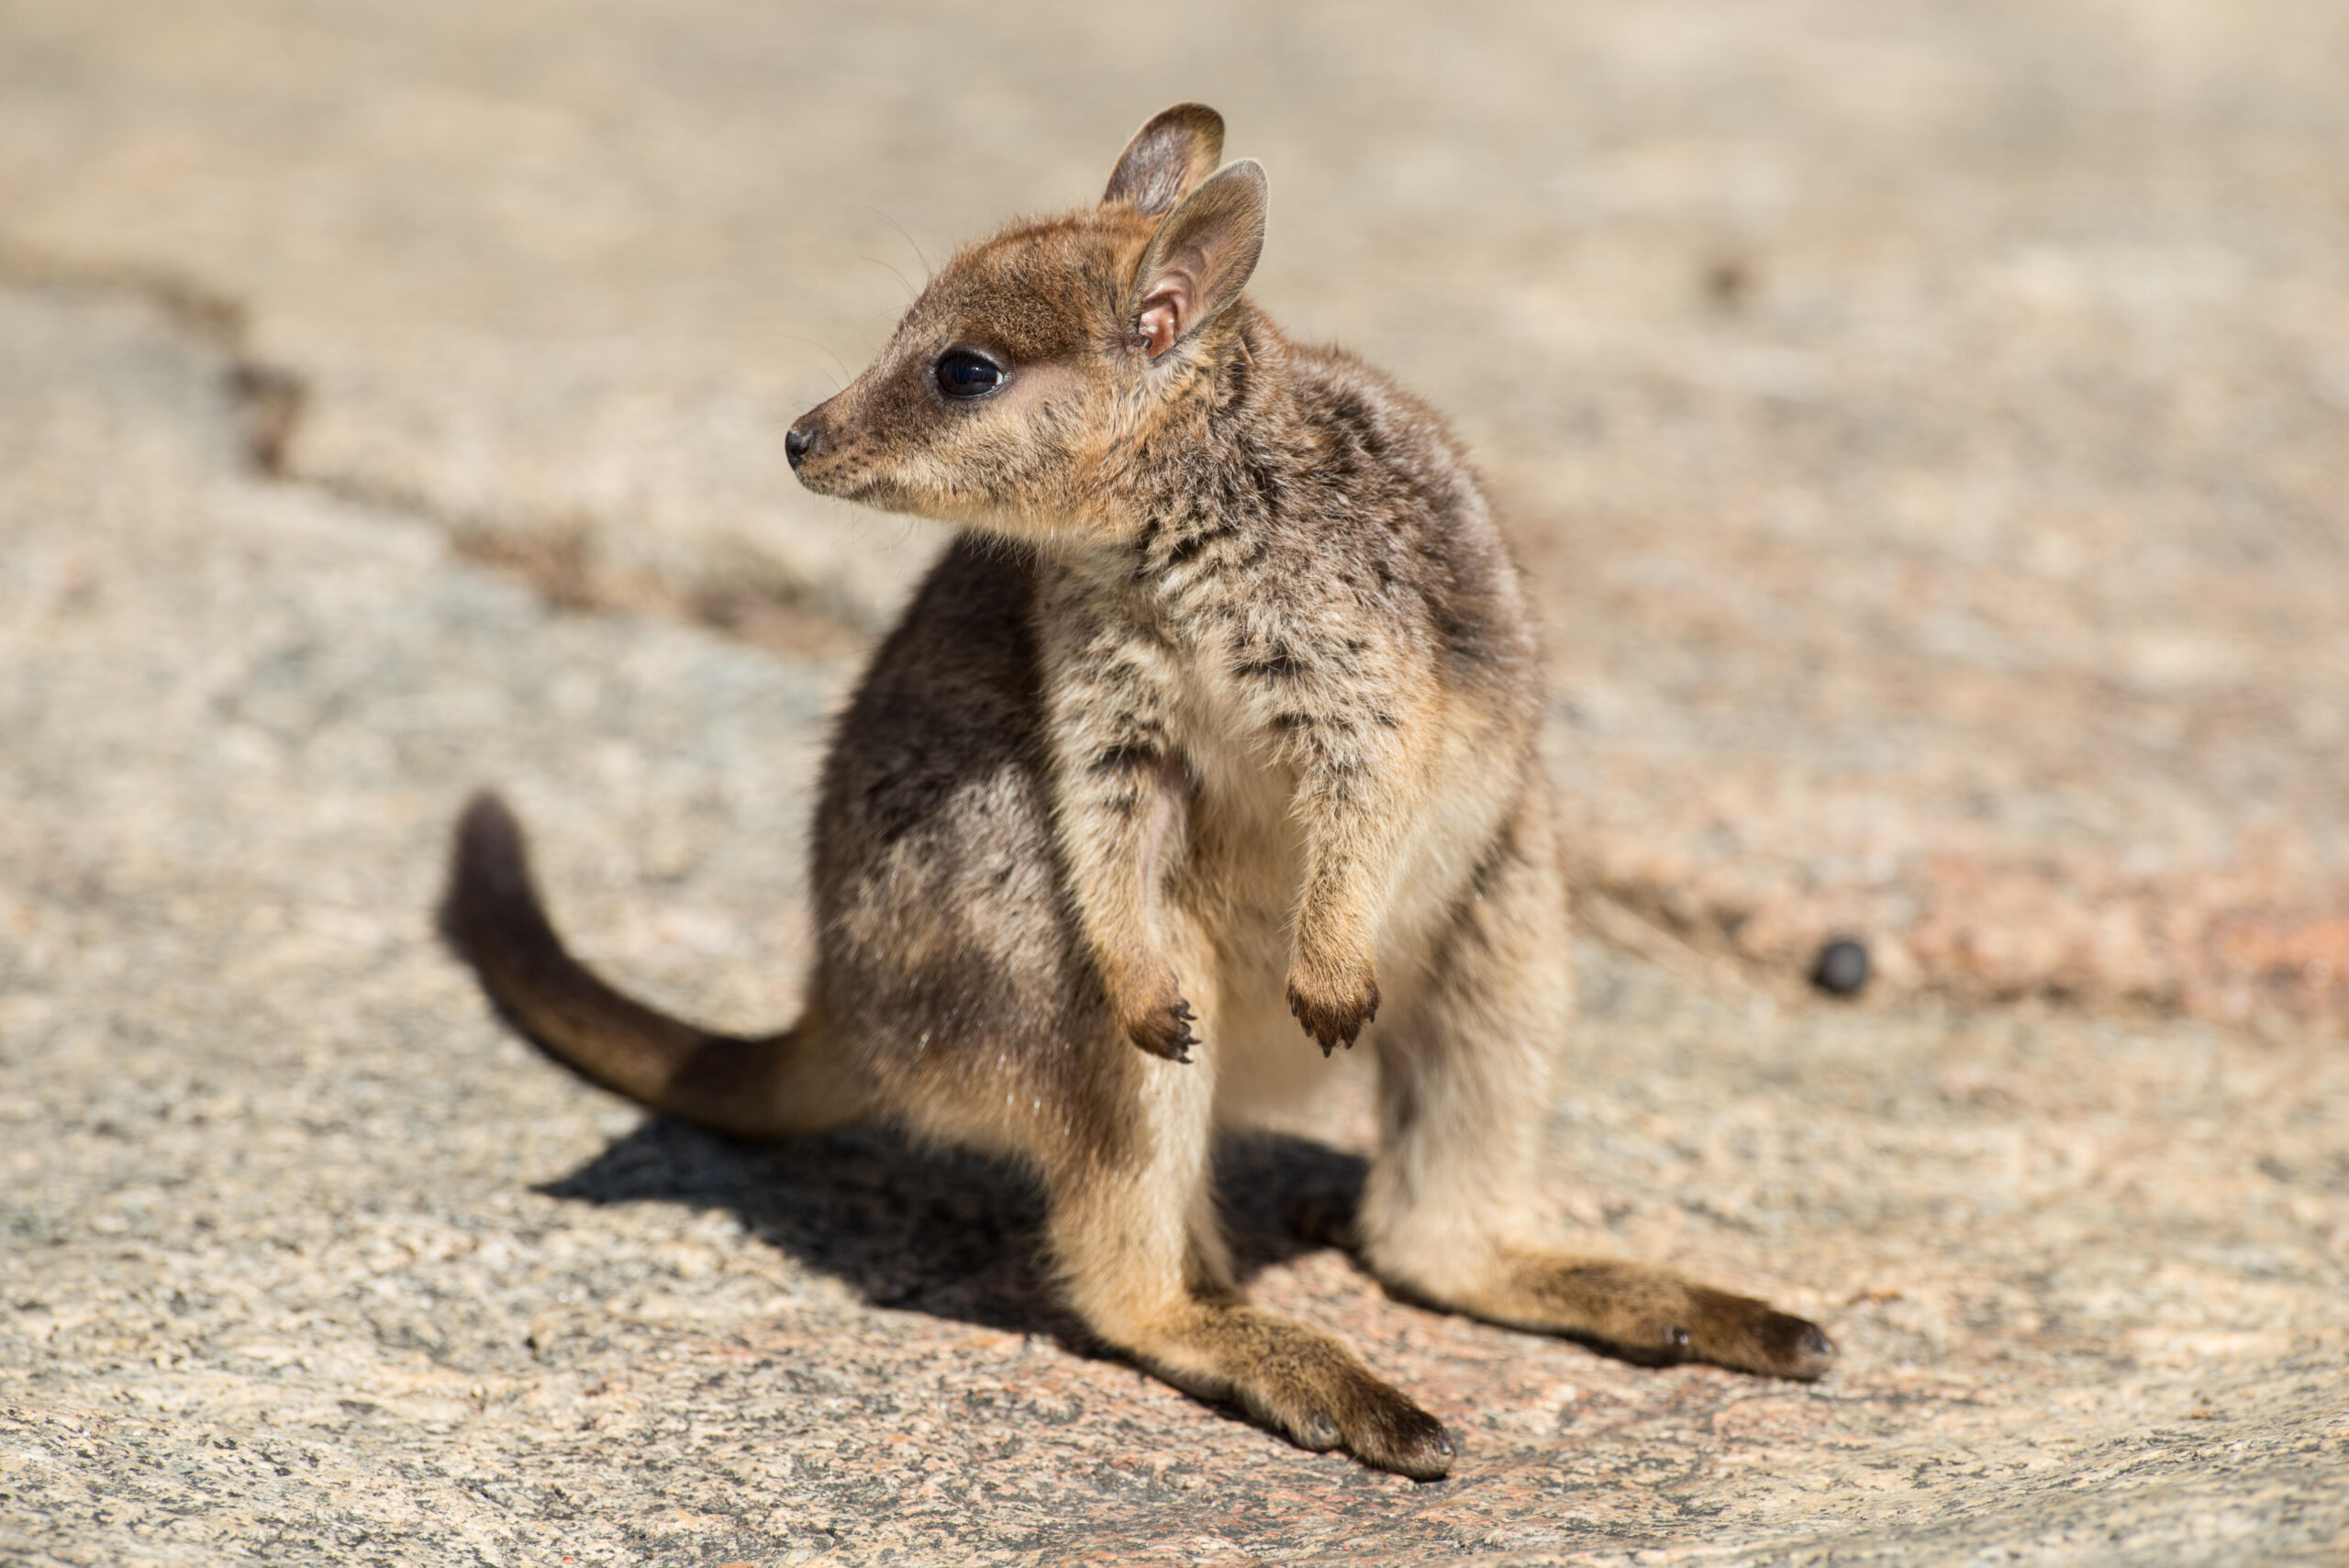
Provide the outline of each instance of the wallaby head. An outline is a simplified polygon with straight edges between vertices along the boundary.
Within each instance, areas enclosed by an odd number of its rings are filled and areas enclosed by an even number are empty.
[[[1263,246],[1267,186],[1260,165],[1244,160],[1219,167],[1224,125],[1214,109],[1183,103],[1156,115],[1130,141],[1097,206],[1016,224],[955,255],[927,285],[877,360],[848,387],[796,421],[786,437],[786,453],[803,484],[821,494],[1031,539],[1065,537],[1072,529],[1113,541],[1140,529],[1122,475],[1138,439],[1186,412],[1203,418],[1216,365],[1237,351],[1241,295]]]

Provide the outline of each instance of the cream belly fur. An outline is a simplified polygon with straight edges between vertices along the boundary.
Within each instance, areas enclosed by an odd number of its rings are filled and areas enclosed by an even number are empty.
[[[1301,883],[1302,834],[1295,817],[1295,777],[1262,746],[1206,722],[1208,715],[1235,706],[1226,682],[1201,690],[1181,710],[1189,720],[1177,743],[1198,780],[1190,810],[1213,827],[1185,828],[1176,836],[1207,862],[1174,874],[1169,895],[1183,918],[1215,933],[1217,1014],[1199,1032],[1216,1065],[1215,1115],[1219,1125],[1283,1128],[1311,1123],[1311,1108],[1336,1095],[1338,1079],[1363,1077],[1375,1051],[1339,1051],[1327,1059],[1301,1037],[1283,992]],[[1437,754],[1431,792],[1454,803],[1452,810],[1421,819],[1398,853],[1379,922],[1384,935],[1376,958],[1386,1009],[1408,1010],[1468,881],[1514,802],[1515,780],[1478,762],[1476,737],[1458,734]],[[1364,1044],[1375,1048],[1377,1025],[1372,1024]]]

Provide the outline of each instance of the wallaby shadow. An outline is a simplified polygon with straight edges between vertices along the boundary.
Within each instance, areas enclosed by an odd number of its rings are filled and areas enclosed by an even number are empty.
[[[874,1125],[776,1145],[738,1143],[666,1118],[651,1117],[571,1173],[537,1188],[549,1196],[605,1205],[654,1200],[733,1213],[752,1235],[811,1269],[839,1279],[871,1303],[1013,1332],[1047,1336],[1079,1354],[1101,1353],[1081,1323],[1057,1298],[1043,1245],[1045,1210],[1041,1191],[1024,1173],[998,1161],[923,1145]],[[1329,1217],[1352,1214],[1367,1170],[1363,1158],[1285,1134],[1247,1134],[1219,1140],[1214,1166],[1227,1236],[1242,1278],[1328,1244]]]

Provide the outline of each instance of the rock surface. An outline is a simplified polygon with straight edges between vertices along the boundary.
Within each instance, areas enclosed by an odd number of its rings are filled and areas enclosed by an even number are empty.
[[[2337,1038],[2349,998],[2349,12],[2273,1],[2062,4],[1195,5],[1181,29],[1138,7],[513,4],[15,3],[0,9],[0,1560],[11,1564],[974,1562],[2281,1562],[2349,1556],[2349,1068]],[[1545,1158],[1562,1235],[1766,1293],[1830,1324],[1844,1364],[1817,1388],[1618,1362],[1391,1303],[1289,1216],[1358,1182],[1365,1118],[1344,1062],[1330,1121],[1229,1152],[1228,1190],[1259,1297],[1336,1328],[1468,1438],[1454,1480],[1419,1487],[1298,1451],[1089,1350],[1053,1307],[1033,1255],[1035,1197],[1007,1173],[869,1132],[754,1151],[641,1118],[541,1062],[495,1022],[429,929],[446,824],[466,789],[495,779],[531,821],[559,909],[587,951],[672,1006],[745,1028],[791,1016],[805,948],[802,836],[823,717],[934,538],[797,492],[776,438],[885,334],[923,264],[1009,213],[1084,200],[1133,123],[1178,95],[1216,102],[1276,188],[1260,299],[1301,335],[1345,339],[1452,409],[1487,460],[1550,617],[1557,767],[1577,810],[1591,899],[1584,1032]],[[1858,1006],[1808,999],[1799,979],[1825,937],[1865,937],[1877,975]]]
[[[930,552],[922,529],[811,502],[788,482],[776,432],[876,345],[924,261],[1012,213],[1085,200],[1130,126],[1175,95],[1209,98],[1274,174],[1276,217],[1258,297],[1302,334],[1346,339],[1454,410],[1488,461],[1549,602],[1562,765],[1581,804],[1591,876],[1648,917],[1749,964],[1791,973],[1832,933],[1868,937],[1890,991],[2130,1001],[2279,1029],[2335,1028],[2349,1012],[2349,214],[2337,181],[2349,126],[2349,11],[2270,0],[2018,5],[1682,0],[1631,6],[1204,2],[1180,26],[1123,5],[750,6],[721,0],[357,4],[17,1],[0,20],[0,243],[16,272],[137,282],[244,332],[263,456],[343,494],[414,502],[475,551],[527,564],[569,597],[670,602],[788,639],[775,605],[814,607],[870,631]]]
[[[768,653],[656,617],[563,614],[455,553],[434,525],[253,477],[242,463],[227,361],[162,313],[102,291],[0,294],[0,1559],[15,1564],[1052,1562],[2318,1562],[2349,1552],[2347,1058],[2321,1040],[2035,1008],[1785,1006],[1673,950],[1670,968],[1586,946],[1586,1022],[1546,1155],[1561,1234],[1765,1292],[1831,1324],[1843,1364],[1812,1388],[1692,1368],[1653,1370],[1388,1302],[1341,1257],[1294,1238],[1290,1207],[1359,1181],[1359,1092],[1319,1131],[1230,1150],[1227,1186],[1259,1298],[1336,1328],[1467,1437],[1454,1479],[1424,1487],[1300,1451],[1086,1350],[1051,1304],[1033,1257],[1034,1197],[1003,1173],[866,1132],[754,1151],[640,1117],[539,1061],[494,1020],[429,930],[445,824],[466,788],[498,779],[535,825],[557,905],[588,952],[668,1002],[737,1027],[789,1017],[802,951],[800,839],[822,715],[851,664]]]

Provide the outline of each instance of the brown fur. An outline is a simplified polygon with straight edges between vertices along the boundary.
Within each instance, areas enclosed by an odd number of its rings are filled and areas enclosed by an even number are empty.
[[[1642,1360],[1698,1359],[1782,1376],[1818,1376],[1834,1352],[1814,1325],[1653,1267],[1558,1253],[1530,1235],[1526,1184],[1570,1018],[1567,899],[1551,799],[1534,747],[1542,698],[1525,591],[1464,452],[1435,414],[1347,353],[1291,344],[1240,292],[1264,235],[1264,181],[1252,163],[1215,168],[1222,122],[1201,106],[1177,106],[1137,134],[1098,207],[1016,225],[954,257],[916,303],[873,368],[793,428],[792,459],[811,489],[966,525],[870,668],[833,736],[814,840],[819,952],[801,1024],[765,1042],[717,1039],[621,998],[564,955],[530,891],[518,830],[493,796],[475,801],[462,828],[447,924],[504,1007],[567,1062],[644,1104],[740,1134],[785,1135],[872,1116],[1025,1161],[1049,1190],[1051,1239],[1071,1302],[1100,1336],[1184,1388],[1234,1401],[1289,1439],[1419,1477],[1443,1474],[1453,1451],[1441,1426],[1319,1330],[1256,1312],[1239,1299],[1208,1185],[1210,1139],[1301,1073],[1297,1054],[1368,1039],[1377,1052],[1383,1140],[1353,1229],[1363,1261],[1401,1296],[1517,1326],[1595,1338]],[[984,396],[948,397],[936,367],[954,349],[984,352],[1008,375]]]

